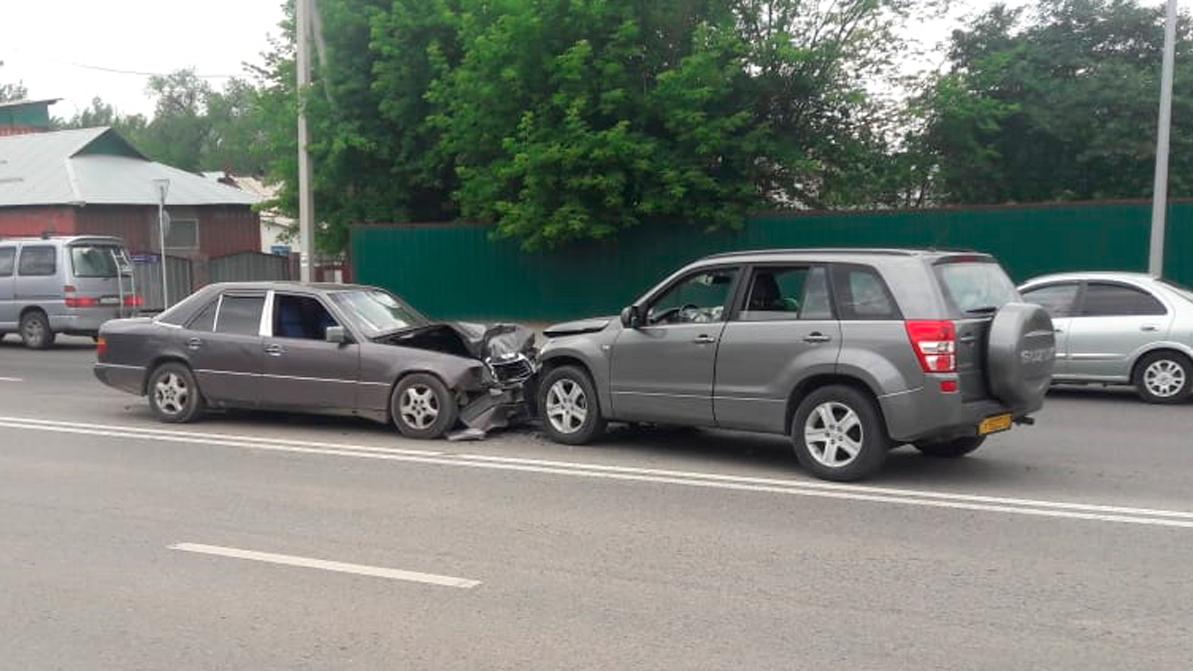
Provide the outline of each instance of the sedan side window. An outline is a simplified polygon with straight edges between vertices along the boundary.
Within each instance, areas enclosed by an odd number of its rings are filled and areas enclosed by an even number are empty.
[[[274,294],[273,337],[315,340],[325,340],[327,327],[338,326],[337,322],[319,300],[313,297],[281,294]]]
[[[216,311],[219,303],[218,299],[211,302],[202,309],[187,325],[188,330],[203,332],[211,332],[214,328]]]
[[[264,305],[265,296],[225,295],[221,301],[214,330],[219,333],[242,335],[257,335],[260,331],[260,323]]]
[[[724,317],[724,309],[738,269],[719,269],[697,273],[686,278],[671,287],[651,305],[647,312],[647,324],[652,325],[720,322]]]
[[[804,268],[760,268],[755,270],[744,309],[739,317],[743,321],[776,321],[800,319],[807,320],[819,320],[832,319],[826,271],[823,267]]]
[[[1165,315],[1167,311],[1163,304],[1151,295],[1139,289],[1116,284],[1091,282],[1087,284],[1083,300],[1082,316],[1122,316]]]
[[[1055,284],[1032,289],[1023,293],[1024,300],[1029,303],[1039,305],[1053,318],[1070,317],[1074,315],[1079,287],[1078,283],[1066,283],[1062,284]]]

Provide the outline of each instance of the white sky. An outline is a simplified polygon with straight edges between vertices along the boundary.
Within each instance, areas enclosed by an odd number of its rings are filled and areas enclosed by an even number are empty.
[[[108,73],[71,64],[84,64],[116,69],[164,73],[192,66],[201,74],[244,75],[243,62],[261,63],[260,53],[268,49],[268,35],[279,35],[283,0],[0,0],[0,82],[23,81],[32,98],[64,98],[50,110],[58,117],[70,117],[98,95],[122,112],[151,114],[154,105],[145,92],[147,76]],[[221,87],[225,79],[210,79],[214,86]]]
[[[145,92],[147,77],[82,68],[80,64],[114,69],[162,73],[193,66],[200,74],[244,75],[243,62],[260,63],[260,53],[268,49],[268,36],[279,34],[283,0],[0,0],[0,82],[23,81],[33,98],[64,98],[51,111],[59,117],[70,117],[99,95],[122,112],[150,114],[154,106]],[[911,21],[907,31],[927,51],[947,40],[952,29],[992,4],[995,0],[953,0],[953,7],[944,20]],[[938,53],[908,54],[907,73],[938,66],[943,59]],[[1006,5],[1019,6],[1030,0],[1007,0]],[[1193,6],[1193,0],[1177,0],[1184,9]],[[1142,4],[1158,6],[1163,0],[1143,0]],[[224,78],[212,78],[213,86],[222,86]]]

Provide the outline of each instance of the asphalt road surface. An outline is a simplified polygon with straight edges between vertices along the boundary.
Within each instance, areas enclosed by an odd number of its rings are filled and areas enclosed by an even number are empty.
[[[564,449],[523,430],[472,443],[414,442],[363,421],[234,412],[182,427],[154,423],[143,400],[103,388],[89,372],[94,351],[80,339],[48,352],[25,352],[10,336],[0,347],[0,669],[1189,669],[1193,651],[1193,406],[1152,407],[1119,392],[1054,392],[1036,425],[998,436],[969,458],[936,462],[906,448],[894,452],[882,477],[859,486],[822,483],[802,473],[782,440],[719,432],[617,432],[601,445]]]

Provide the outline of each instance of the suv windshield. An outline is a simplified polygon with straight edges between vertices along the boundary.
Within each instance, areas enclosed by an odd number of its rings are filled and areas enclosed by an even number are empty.
[[[109,245],[74,245],[69,248],[74,278],[112,278],[117,277],[119,271],[129,272],[123,251],[120,247]]]
[[[944,291],[945,297],[957,312],[970,315],[982,313],[991,313],[1009,302],[1019,301],[1020,297],[1014,285],[1000,266],[992,261],[966,261],[962,262],[947,262],[936,265],[935,270]]]
[[[428,319],[389,293],[379,290],[356,290],[331,293],[331,298],[353,324],[369,338],[373,338],[412,327],[425,325],[429,323]]]

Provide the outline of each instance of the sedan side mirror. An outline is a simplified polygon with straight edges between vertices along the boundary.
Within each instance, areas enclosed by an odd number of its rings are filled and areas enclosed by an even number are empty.
[[[623,309],[620,317],[623,327],[628,328],[638,328],[641,324],[641,316],[637,305],[632,305]]]
[[[325,331],[325,338],[327,342],[339,344],[343,344],[347,342],[347,335],[343,326],[328,326]]]

